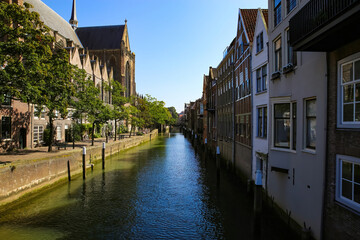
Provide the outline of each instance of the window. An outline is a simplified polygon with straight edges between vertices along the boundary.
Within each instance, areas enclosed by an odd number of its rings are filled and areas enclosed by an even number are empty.
[[[261,138],[266,138],[267,136],[267,107],[261,107],[257,109],[258,120],[257,123],[257,136]]]
[[[356,54],[358,58],[351,61],[347,61],[343,63],[340,61],[340,65],[339,94],[339,100],[340,118],[338,122],[344,127],[360,127],[360,58],[360,54]],[[351,56],[345,60],[353,58]]]
[[[44,132],[43,126],[37,125],[35,125],[34,128],[34,142],[42,142],[43,140],[43,130]]]
[[[267,65],[264,66],[256,70],[256,74],[257,92],[259,93],[267,90]]]
[[[61,141],[62,139],[62,135],[61,126],[57,126],[56,129],[56,140]]]
[[[339,155],[337,155],[336,180],[336,200],[354,209],[355,210],[360,211],[360,159],[354,157]]]
[[[245,132],[246,130],[245,117],[246,116],[242,115],[240,117],[240,130],[239,128],[240,132],[240,136],[243,137],[244,137],[246,133]]]
[[[3,116],[1,120],[1,138],[4,139],[11,139],[11,117],[7,116]]]
[[[262,32],[257,36],[256,41],[256,51],[257,53],[261,51],[262,49],[263,51],[263,32]]]
[[[306,100],[306,126],[306,135],[305,139],[306,143],[306,148],[315,149],[316,147],[316,99],[312,99],[310,100]]]
[[[39,119],[39,115],[40,117],[40,119],[45,119],[45,110],[44,106],[41,110],[40,108],[35,106],[35,112],[34,117],[35,119]]]
[[[281,0],[274,0],[274,26],[277,26],[281,21]]]
[[[274,137],[273,146],[275,147],[296,150],[296,103],[278,103],[274,105]]]
[[[274,53],[275,59],[275,72],[281,70],[282,59],[281,48],[281,38],[278,38],[274,43],[275,55]]]
[[[293,49],[290,44],[290,34],[289,30],[286,31],[287,39],[287,63],[289,64],[293,64],[291,65],[296,66],[297,64],[297,56],[296,51],[293,51]]]
[[[289,14],[296,6],[296,0],[287,0],[287,14]]]
[[[4,100],[1,104],[1,105],[6,106],[10,106],[11,104],[11,96],[8,94],[4,94]]]

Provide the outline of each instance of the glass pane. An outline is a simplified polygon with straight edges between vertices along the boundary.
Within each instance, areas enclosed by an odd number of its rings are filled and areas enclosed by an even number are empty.
[[[355,63],[355,80],[359,80],[360,78],[360,60],[356,62]]]
[[[352,183],[345,180],[342,180],[342,196],[351,200],[352,200]]]
[[[275,114],[275,118],[289,118],[290,116],[290,104],[288,103],[284,103],[286,104],[275,104],[274,107]]]
[[[356,104],[355,113],[355,121],[360,121],[360,103],[358,103]]]
[[[358,83],[357,85],[356,83],[355,92],[355,101],[360,101],[360,83]]]
[[[344,104],[343,111],[344,111],[343,116],[343,121],[354,121],[354,104]]]
[[[356,184],[354,184],[354,201],[358,203],[360,203],[360,185]]]
[[[276,119],[275,122],[275,145],[276,147],[289,148],[290,146],[290,120],[282,119]]]
[[[352,84],[348,85],[343,86],[343,99],[344,103],[351,102],[355,101],[354,100],[354,85]]]
[[[352,181],[352,163],[344,161],[342,161],[342,178]]]
[[[307,142],[306,147],[313,148],[315,149],[316,143],[316,119],[312,118],[311,119],[307,119],[307,129],[306,144]]]
[[[348,63],[350,64],[343,65],[343,71],[342,69],[343,77],[343,83],[344,83],[348,82],[353,81],[353,65],[352,63]]]
[[[313,100],[309,100],[306,102],[307,112],[307,116],[310,117],[316,117],[316,101],[315,99]]]
[[[278,50],[281,48],[281,39],[278,39],[275,43],[275,49]]]
[[[358,164],[354,164],[354,180],[355,182],[360,184],[360,165]]]

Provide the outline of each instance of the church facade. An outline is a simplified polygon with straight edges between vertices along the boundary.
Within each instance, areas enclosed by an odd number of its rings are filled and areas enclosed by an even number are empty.
[[[69,62],[86,71],[87,75],[93,79],[94,83],[100,90],[100,97],[105,104],[112,104],[111,93],[106,91],[105,85],[110,83],[112,79],[121,82],[126,88],[126,97],[136,95],[135,72],[135,54],[131,52],[130,47],[126,20],[124,25],[114,26],[95,27],[77,28],[78,21],[76,15],[76,0],[73,0],[72,15],[69,23],[65,20],[40,0],[20,0],[18,1],[5,1],[11,3],[23,4],[24,1],[34,6],[31,10],[39,13],[40,18],[51,31],[50,33],[55,39],[53,48],[66,48],[69,52]],[[43,144],[44,132],[48,123],[48,119],[45,108],[38,115],[37,106],[10,99],[9,104],[5,106],[0,106],[1,131],[0,140],[0,152],[20,148],[32,148]],[[65,118],[58,117],[54,122],[55,130],[55,140],[64,142],[66,139],[66,133],[70,128],[72,123],[71,114],[72,110],[69,108],[69,115]],[[20,121],[18,116],[23,116]],[[102,42],[101,39],[108,39]]]

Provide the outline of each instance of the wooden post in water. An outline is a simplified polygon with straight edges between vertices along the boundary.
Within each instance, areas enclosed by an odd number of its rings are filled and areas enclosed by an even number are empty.
[[[105,142],[103,142],[102,153],[102,169],[105,169]]]
[[[70,183],[71,179],[70,168],[70,162],[68,159],[67,163],[68,175],[68,180]]]
[[[85,172],[86,166],[85,165],[86,151],[86,147],[83,147],[83,157],[82,161],[83,169],[83,179],[85,179]]]
[[[217,146],[216,153],[216,160],[217,176],[217,180],[219,184],[220,181],[220,150],[219,146]]]
[[[204,158],[206,164],[207,154],[208,156],[207,149],[207,138],[205,138],[205,143],[204,141],[205,147],[204,145],[205,149],[205,157]]]

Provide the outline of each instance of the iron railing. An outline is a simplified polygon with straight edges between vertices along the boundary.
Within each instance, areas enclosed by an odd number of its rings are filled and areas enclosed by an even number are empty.
[[[360,3],[360,0],[310,0],[302,9],[291,18],[289,23],[290,29],[290,43],[292,46],[306,37],[320,29],[327,24],[341,15],[349,9]]]

